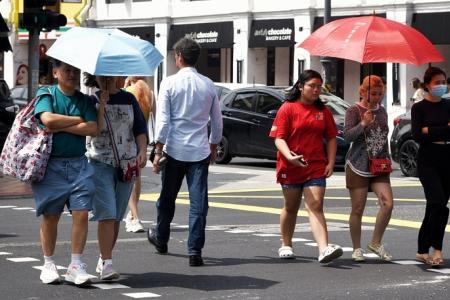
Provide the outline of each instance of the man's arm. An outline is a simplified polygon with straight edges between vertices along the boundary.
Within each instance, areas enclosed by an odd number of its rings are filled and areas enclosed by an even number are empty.
[[[76,125],[69,126],[58,130],[56,131],[60,132],[66,132],[82,136],[96,136],[98,133],[97,127],[97,122],[93,121],[88,121],[90,122],[83,122]]]
[[[54,113],[50,112],[42,112],[40,115],[40,119],[43,124],[45,125],[48,130],[53,131],[58,131],[64,128],[71,126],[77,125],[84,122],[84,120],[79,116],[68,116]]]

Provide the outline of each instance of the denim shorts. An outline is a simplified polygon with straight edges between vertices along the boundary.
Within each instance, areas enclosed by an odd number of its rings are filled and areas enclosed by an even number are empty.
[[[306,181],[302,183],[288,184],[281,184],[282,188],[285,189],[303,189],[310,186],[317,186],[326,187],[326,178],[324,177],[319,177],[321,178],[311,179]]]
[[[129,199],[131,194],[134,183],[134,181],[128,182],[120,182],[117,176],[115,167],[98,161],[91,160],[89,163],[93,166],[95,173],[94,181],[96,189],[93,201],[93,208],[92,215],[90,219],[92,221],[111,220],[122,221],[127,208]]]
[[[33,183],[31,185],[34,194],[36,207],[36,215],[39,216],[44,213],[51,215],[59,215],[63,212],[65,205],[71,211],[79,211],[86,210],[88,211],[92,209],[92,200],[94,195],[95,189],[93,178],[94,176],[94,169],[89,165],[86,156],[74,158],[51,158],[48,162],[45,175],[42,181]]]

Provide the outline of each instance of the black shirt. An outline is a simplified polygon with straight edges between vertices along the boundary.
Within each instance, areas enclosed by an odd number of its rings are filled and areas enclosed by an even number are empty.
[[[412,135],[415,141],[423,145],[438,141],[450,141],[450,128],[449,124],[450,120],[450,100],[444,99],[438,102],[432,102],[425,99],[414,104],[411,110],[411,117]],[[428,127],[428,134],[422,133],[422,127]]]

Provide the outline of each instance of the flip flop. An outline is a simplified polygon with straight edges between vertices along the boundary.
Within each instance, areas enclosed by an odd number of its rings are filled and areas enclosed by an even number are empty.
[[[430,254],[421,254],[417,253],[416,256],[416,260],[417,260],[423,263],[428,264],[431,259],[432,258],[428,255]]]
[[[443,258],[439,257],[435,257],[437,258],[430,258],[430,262],[432,267],[440,267],[444,265],[444,261]]]

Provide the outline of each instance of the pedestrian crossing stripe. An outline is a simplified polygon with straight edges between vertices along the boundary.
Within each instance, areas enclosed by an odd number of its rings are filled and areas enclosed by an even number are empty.
[[[91,284],[91,286],[101,289],[105,290],[114,289],[120,289],[131,288],[128,286],[116,283],[94,283],[96,284]]]
[[[14,262],[27,262],[38,261],[40,260],[35,258],[29,257],[17,257],[15,258],[7,258],[7,260]]]
[[[147,298],[151,298],[160,297],[162,296],[157,294],[146,292],[143,292],[139,293],[123,293],[122,295],[137,299]]]

